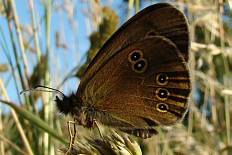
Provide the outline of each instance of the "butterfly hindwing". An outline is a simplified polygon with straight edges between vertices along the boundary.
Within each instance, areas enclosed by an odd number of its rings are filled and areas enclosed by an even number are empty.
[[[82,98],[83,102],[91,104],[98,110],[114,116],[112,118],[123,121],[129,124],[134,128],[143,129],[158,125],[168,125],[173,124],[182,119],[188,107],[188,97],[191,88],[190,84],[189,71],[185,60],[179,50],[171,40],[161,36],[157,36],[153,37],[148,37],[142,40],[132,44],[113,55],[87,84],[83,92]],[[111,125],[109,120],[109,124],[105,123],[107,125]]]

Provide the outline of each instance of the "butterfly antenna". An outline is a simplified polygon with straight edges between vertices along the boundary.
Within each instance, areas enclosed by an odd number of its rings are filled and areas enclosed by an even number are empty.
[[[39,91],[46,92],[55,92],[61,94],[63,96],[65,96],[63,92],[60,91],[60,90],[45,86],[41,85],[37,85],[33,88],[27,89],[20,92],[20,95],[27,92],[37,91],[41,92]],[[46,88],[44,89],[38,89],[40,88]],[[47,89],[49,90],[46,90]]]

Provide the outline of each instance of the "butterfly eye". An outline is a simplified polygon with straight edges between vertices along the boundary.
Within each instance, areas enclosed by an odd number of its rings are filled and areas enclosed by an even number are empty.
[[[130,62],[134,62],[140,59],[140,57],[141,59],[143,55],[142,51],[136,50],[132,52],[131,52],[128,57],[128,59]]]
[[[161,73],[157,75],[156,80],[159,85],[166,85],[168,82],[168,76],[166,75],[167,74]]]
[[[133,64],[132,67],[133,70],[138,73],[142,73],[146,70],[147,66],[147,61],[144,59],[140,59],[140,60]]]
[[[156,93],[157,97],[161,100],[166,100],[168,98],[169,94],[168,90],[167,89],[159,88],[156,90]]]
[[[158,103],[156,107],[158,111],[163,112],[167,112],[168,108],[168,105],[164,103]]]

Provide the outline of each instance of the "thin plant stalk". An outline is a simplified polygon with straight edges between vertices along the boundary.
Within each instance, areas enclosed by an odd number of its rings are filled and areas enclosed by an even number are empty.
[[[2,105],[0,105],[0,133],[3,133],[3,126],[2,113]],[[5,150],[4,152],[5,148],[4,150],[5,146],[4,148],[4,142],[2,141],[0,141],[0,151],[1,155],[5,155]],[[1,135],[0,134],[0,136],[1,136]]]
[[[33,155],[33,151],[32,150],[29,142],[27,137],[26,136],[24,132],[23,127],[22,127],[18,117],[14,109],[10,108],[11,113],[14,120],[17,128],[21,137],[25,147],[29,155]],[[2,81],[0,78],[0,88],[2,91],[3,96],[5,96],[6,100],[9,101],[9,98],[6,91]]]
[[[31,15],[31,19],[33,32],[34,41],[35,49],[36,49],[37,61],[40,62],[41,56],[41,51],[40,49],[38,35],[37,30],[38,30],[37,28],[35,14],[33,1],[31,0],[29,0],[29,7]]]
[[[219,28],[220,36],[220,40],[221,48],[223,59],[225,71],[224,71],[225,73],[223,81],[225,86],[229,86],[228,87],[232,85],[230,81],[231,81],[230,77],[232,77],[230,73],[229,68],[228,62],[225,56],[224,57],[225,45],[225,33],[223,24],[223,20],[224,8],[224,4],[223,0],[219,0],[218,3],[219,10],[218,14],[218,18],[220,26]],[[230,96],[226,95],[224,98],[225,100],[225,113],[226,125],[227,141],[227,145],[230,145],[231,143],[231,133],[230,128],[231,130],[230,123],[230,103]]]
[[[23,155],[27,155],[29,154],[25,152],[12,142],[10,141],[2,135],[0,133],[0,139],[1,143],[5,143],[9,145],[10,145],[11,148],[15,150],[19,153]],[[0,155],[5,155],[5,152],[1,152],[2,154]]]
[[[139,8],[140,0],[135,0],[135,11],[136,13],[139,12]]]
[[[188,129],[187,127],[188,138],[190,138],[192,134],[193,126],[193,117],[192,104],[194,104],[193,94],[191,93],[189,100],[189,106],[188,123]],[[195,85],[195,71],[194,73],[195,65],[195,59],[194,61],[195,56],[193,52],[191,52],[190,53],[189,59],[190,63],[189,66],[190,68],[191,80],[192,89],[195,89],[193,88]],[[190,29],[189,32],[190,30],[190,37],[191,37],[190,39],[192,42],[195,41],[195,26],[193,25],[189,25]],[[189,10],[189,3],[187,3],[187,6]],[[190,45],[189,50],[191,51],[191,47]],[[192,20],[191,18],[190,20]]]
[[[23,72],[20,66],[19,59],[19,57],[17,53],[17,49],[15,44],[14,43],[14,37],[11,23],[9,22],[11,22],[10,13],[9,15],[10,9],[9,11],[10,6],[9,6],[5,3],[3,3],[4,10],[5,12],[8,16],[7,20],[7,24],[9,32],[10,42],[13,49],[13,53],[14,59],[17,69],[21,84],[22,88],[25,89],[26,89],[28,85],[27,80],[24,80]],[[29,108],[30,107],[28,98],[25,96],[24,95],[26,106]],[[11,63],[11,68],[15,68],[12,65]],[[14,71],[13,69],[12,71]],[[14,76],[14,73],[13,74]]]
[[[47,132],[53,137],[64,144],[64,145],[68,145],[68,142],[65,137],[60,136],[62,135],[57,134],[57,133],[54,129],[50,128],[50,126],[44,121],[39,117],[35,115],[31,112],[23,108],[18,106],[17,103],[12,102],[5,100],[0,99],[0,102],[5,104],[9,106],[14,109],[17,113],[27,120],[31,122],[44,131]]]
[[[14,80],[13,80],[15,85],[16,91],[16,92],[20,92],[19,89],[19,85],[18,87],[16,75],[13,63],[10,57],[10,51],[7,47],[6,45],[7,45],[6,39],[3,32],[2,28],[0,26],[0,36],[2,36],[1,44],[2,50],[4,53],[10,66],[12,75]],[[18,100],[21,102],[19,103],[23,103],[21,101],[20,95],[18,94],[17,94]],[[18,64],[15,65],[18,66]]]
[[[16,30],[19,43],[21,54],[23,62],[23,65],[24,69],[23,69],[25,76],[27,80],[25,81],[26,87],[26,88],[30,88],[27,86],[29,86],[28,81],[29,77],[28,72],[28,65],[25,53],[25,49],[23,41],[22,33],[20,27],[19,21],[16,9],[14,0],[9,0],[11,7],[12,10],[11,10],[13,14],[13,17],[15,25]]]
[[[46,54],[45,61],[46,65],[45,66],[46,70],[45,75],[45,82],[44,80],[45,85],[49,85],[50,81],[50,78],[48,70],[48,65],[50,46],[50,31],[51,25],[50,27],[51,21],[51,6],[52,2],[53,1],[49,0],[45,2],[45,23],[46,41]],[[46,122],[48,122],[53,128],[53,119],[54,119],[52,111],[53,111],[53,105],[48,103],[50,103],[52,102],[49,102],[49,96],[44,96],[43,94],[43,102],[49,104],[44,104],[44,117]],[[44,153],[49,155],[52,151],[53,153],[54,148],[51,142],[51,138],[49,134],[45,133],[43,139],[45,148]]]

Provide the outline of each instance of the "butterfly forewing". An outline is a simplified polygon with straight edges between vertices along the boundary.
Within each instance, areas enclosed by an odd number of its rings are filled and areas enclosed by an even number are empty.
[[[116,31],[112,36],[104,45],[95,57],[93,61],[89,65],[82,79],[80,84],[78,93],[83,93],[86,85],[98,72],[103,67],[105,63],[108,63],[115,53],[119,52],[124,48],[137,41],[142,40],[148,36],[163,36],[171,40],[176,46],[182,54],[185,60],[188,61],[189,36],[188,28],[188,24],[184,15],[177,9],[171,5],[164,3],[152,5],[141,11],[129,20]]]

